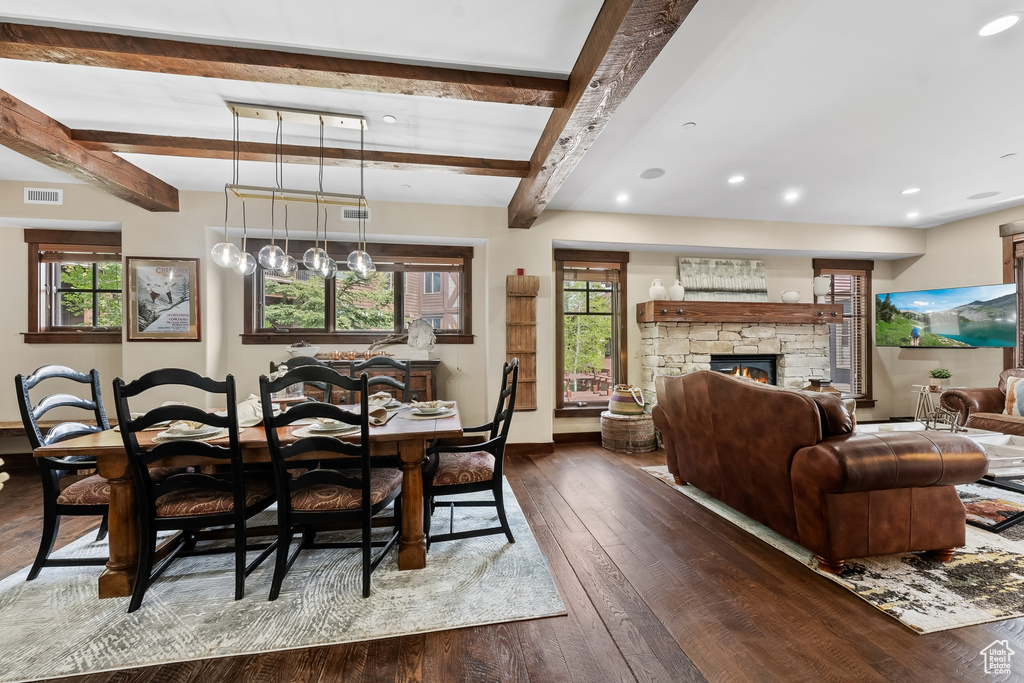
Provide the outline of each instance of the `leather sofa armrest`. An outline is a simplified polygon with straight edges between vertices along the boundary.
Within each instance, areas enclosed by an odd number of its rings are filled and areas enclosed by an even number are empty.
[[[1000,413],[1004,411],[1006,398],[1004,393],[997,388],[953,389],[946,390],[940,397],[940,406],[949,410],[959,413],[958,424],[962,426],[966,424],[968,418],[973,412]]]
[[[827,439],[816,445],[801,449],[795,454],[791,470],[794,487],[807,486],[828,493],[840,493],[959,484],[975,482],[986,473],[988,462],[983,450],[977,443],[967,437],[934,431],[895,431],[876,433],[856,433]]]

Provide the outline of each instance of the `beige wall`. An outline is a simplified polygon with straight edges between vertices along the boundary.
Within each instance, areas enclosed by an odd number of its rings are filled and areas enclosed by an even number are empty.
[[[546,211],[531,230],[507,230],[505,208],[374,203],[369,237],[386,236],[392,240],[446,238],[476,243],[473,269],[473,319],[476,344],[437,346],[444,368],[438,381],[441,394],[459,400],[468,424],[489,420],[504,353],[505,277],[519,268],[542,279],[538,304],[538,411],[517,413],[511,438],[519,442],[549,442],[554,432],[597,430],[597,419],[553,420],[554,325],[552,247],[555,241],[583,242],[594,248],[629,249],[628,310],[647,298],[647,288],[653,278],[674,279],[679,255],[715,255],[715,250],[742,248],[766,261],[770,297],[777,300],[783,289],[800,289],[803,301],[811,301],[811,257],[844,251],[867,252],[879,255],[928,254],[914,259],[876,262],[875,292],[998,281],[1000,249],[994,226],[1007,219],[988,217],[925,231],[908,229]],[[16,266],[5,278],[10,294],[1,305],[14,325],[5,333],[4,374],[9,377],[55,360],[80,367],[100,367],[106,387],[114,376],[136,377],[152,367],[175,365],[193,368],[217,377],[233,372],[242,394],[257,391],[257,379],[271,361],[287,358],[282,346],[241,345],[242,293],[240,276],[211,265],[208,249],[221,238],[216,227],[223,223],[223,197],[217,193],[182,193],[180,213],[148,213],[83,185],[65,185],[65,203],[61,207],[27,206],[22,203],[22,183],[0,182],[0,215],[37,219],[113,221],[121,224],[125,255],[201,257],[203,339],[201,343],[137,342],[114,345],[27,345],[20,341],[26,318],[26,249],[19,228],[0,228],[0,243],[14,258]],[[869,419],[905,413],[903,386],[936,363],[925,357],[904,358],[898,350],[875,352],[877,408],[864,416]],[[914,350],[915,354],[972,354],[941,359],[960,382],[968,375],[976,385],[996,373],[997,353]],[[631,351],[639,347],[639,331],[632,319],[628,322],[629,378],[639,378],[639,362]],[[18,419],[13,391],[0,392],[0,420]],[[969,235],[971,264],[965,266],[961,233]],[[323,346],[324,351],[354,347],[350,345]],[[404,347],[390,347],[401,356]]]

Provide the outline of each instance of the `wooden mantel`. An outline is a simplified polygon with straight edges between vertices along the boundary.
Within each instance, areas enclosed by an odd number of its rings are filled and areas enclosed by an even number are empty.
[[[841,304],[742,302],[685,301],[656,300],[638,303],[636,316],[639,324],[651,322],[728,323],[820,324],[843,322],[843,313]]]

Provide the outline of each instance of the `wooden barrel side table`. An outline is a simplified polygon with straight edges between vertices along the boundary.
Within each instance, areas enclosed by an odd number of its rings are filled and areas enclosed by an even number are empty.
[[[604,448],[615,452],[626,453],[641,453],[653,451],[656,447],[654,426],[652,417],[646,413],[634,415],[625,415],[604,411],[601,415],[601,441]]]

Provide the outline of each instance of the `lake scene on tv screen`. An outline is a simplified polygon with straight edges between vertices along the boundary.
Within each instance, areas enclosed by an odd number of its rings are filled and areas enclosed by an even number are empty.
[[[1016,286],[1012,284],[993,285],[881,294],[876,295],[876,346],[927,347],[1014,347],[1016,342]]]

